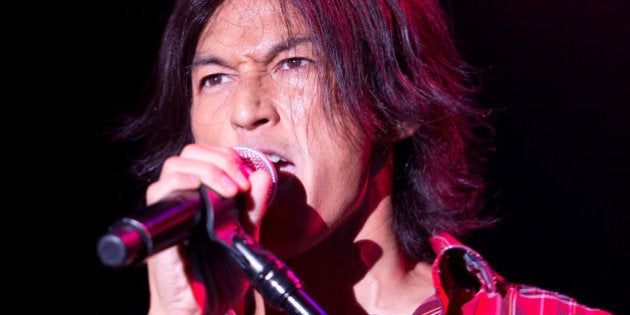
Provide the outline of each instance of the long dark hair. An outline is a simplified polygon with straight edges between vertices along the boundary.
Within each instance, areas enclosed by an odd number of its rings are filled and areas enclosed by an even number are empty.
[[[322,95],[332,122],[337,113],[353,117],[362,131],[379,147],[386,147],[401,126],[418,126],[418,130],[409,137],[394,143],[395,175],[394,186],[395,228],[402,247],[411,261],[429,260],[433,257],[426,239],[436,230],[442,230],[460,236],[492,222],[479,216],[483,206],[485,153],[491,149],[481,136],[493,134],[483,112],[473,101],[475,90],[471,83],[471,70],[461,58],[454,44],[444,11],[436,0],[376,0],[354,1],[343,0],[315,1],[288,0],[280,2],[283,9],[291,8],[302,15],[310,29],[330,74],[331,89]],[[190,126],[191,83],[189,69],[201,31],[221,1],[205,0],[177,0],[165,27],[158,56],[147,86],[144,107],[125,124],[118,134],[119,138],[139,141],[143,146],[133,168],[136,174],[148,183],[155,179],[165,158],[178,153],[185,144],[193,141]]]

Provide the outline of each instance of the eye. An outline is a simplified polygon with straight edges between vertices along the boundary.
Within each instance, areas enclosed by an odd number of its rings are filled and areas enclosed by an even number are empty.
[[[296,69],[304,66],[310,63],[311,61],[307,59],[303,58],[296,57],[294,58],[290,58],[282,60],[280,64],[280,69],[283,70],[287,70]]]
[[[231,81],[231,78],[226,74],[220,73],[216,73],[218,74],[214,74],[203,77],[201,81],[201,87],[205,87],[216,86]]]

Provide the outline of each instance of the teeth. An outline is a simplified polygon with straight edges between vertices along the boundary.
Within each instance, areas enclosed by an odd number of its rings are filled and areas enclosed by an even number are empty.
[[[286,160],[276,155],[271,154],[267,154],[267,156],[271,162],[275,163],[282,162],[286,162]]]

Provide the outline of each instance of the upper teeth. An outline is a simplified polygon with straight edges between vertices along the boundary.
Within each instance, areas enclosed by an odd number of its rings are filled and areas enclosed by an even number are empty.
[[[280,162],[281,161],[287,161],[282,158],[276,155],[271,154],[267,154],[267,156],[271,162],[276,163]]]

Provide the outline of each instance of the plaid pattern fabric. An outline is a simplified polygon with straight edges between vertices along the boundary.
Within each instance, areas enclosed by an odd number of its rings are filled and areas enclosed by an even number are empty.
[[[509,282],[491,269],[487,263],[477,252],[462,244],[448,233],[438,232],[429,240],[437,256],[433,264],[433,277],[436,293],[417,308],[413,315],[440,315],[445,314],[478,315],[499,314],[503,315],[538,314],[581,315],[612,315],[607,311],[588,307],[579,303],[574,299],[562,294],[527,285]]]

